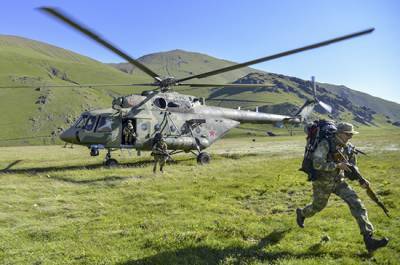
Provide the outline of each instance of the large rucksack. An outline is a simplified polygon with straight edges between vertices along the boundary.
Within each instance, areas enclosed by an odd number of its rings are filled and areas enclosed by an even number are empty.
[[[305,127],[305,131],[307,135],[307,141],[304,154],[302,165],[299,170],[305,172],[308,176],[308,180],[311,181],[315,180],[316,176],[315,174],[315,170],[313,167],[312,156],[317,147],[320,142],[324,139],[328,140],[330,150],[331,152],[333,140],[332,140],[337,130],[337,128],[334,122],[321,119],[320,120],[316,120]]]

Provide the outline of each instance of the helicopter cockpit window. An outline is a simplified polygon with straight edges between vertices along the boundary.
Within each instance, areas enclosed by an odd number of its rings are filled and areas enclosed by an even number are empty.
[[[74,127],[79,128],[83,128],[86,123],[88,115],[87,117],[87,115],[83,115],[81,116],[80,116],[78,120],[75,123]]]
[[[180,107],[180,105],[174,102],[169,102],[168,105],[169,108],[176,108]]]
[[[112,121],[111,117],[106,117],[102,116],[104,117],[100,117],[100,119],[98,123],[97,128],[94,130],[97,132],[108,132],[112,131]]]
[[[95,124],[96,120],[97,117],[95,116],[90,116],[87,120],[87,122],[84,129],[88,131],[91,131],[93,128]]]
[[[165,109],[167,105],[167,103],[165,99],[163,98],[156,98],[153,102],[155,106],[159,107],[157,108]]]

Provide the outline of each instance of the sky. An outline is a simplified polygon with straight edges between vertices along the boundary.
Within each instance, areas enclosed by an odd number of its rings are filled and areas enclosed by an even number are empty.
[[[400,1],[392,0],[337,0],[333,1],[301,0],[250,0],[246,1],[236,0],[173,0],[89,1],[33,1],[14,0],[2,2],[0,21],[0,34],[21,36],[55,45],[104,62],[122,62],[122,59],[77,32],[40,12],[36,8],[42,6],[58,7],[133,57],[138,58],[146,54],[177,49],[202,53],[239,63],[311,44],[373,27],[376,31],[367,35],[317,49],[251,66],[261,70],[308,79],[314,75],[319,82],[341,85],[395,102],[400,103],[400,89],[398,80],[400,71]]]

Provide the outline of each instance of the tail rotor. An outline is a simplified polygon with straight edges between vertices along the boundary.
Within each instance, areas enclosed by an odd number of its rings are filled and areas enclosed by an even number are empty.
[[[332,111],[332,107],[326,103],[322,101],[319,100],[316,95],[316,85],[315,78],[313,75],[311,78],[312,87],[313,99],[308,99],[303,105],[297,112],[294,116],[298,118],[302,121],[306,120],[309,115],[311,114],[314,109],[316,105],[319,105],[330,114]]]
[[[326,103],[322,101],[319,100],[316,95],[316,85],[315,78],[316,77],[312,76],[311,79],[313,90],[313,95],[314,99],[316,102],[318,104],[325,110],[329,113],[333,112],[332,111],[332,107]]]

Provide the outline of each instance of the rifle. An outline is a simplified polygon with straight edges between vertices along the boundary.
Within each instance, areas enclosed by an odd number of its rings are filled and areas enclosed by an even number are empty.
[[[387,217],[390,217],[388,209],[387,209],[383,203],[378,197],[377,195],[371,188],[368,181],[362,176],[357,166],[349,162],[345,157],[340,151],[336,150],[336,151],[339,156],[340,161],[341,161],[345,162],[351,171],[351,173],[354,179],[358,179],[360,185],[366,184],[364,186],[366,190],[367,195],[383,210]]]
[[[151,156],[153,156],[157,154],[167,157],[166,161],[168,161],[168,160],[172,162],[175,162],[175,160],[173,159],[168,151],[164,151],[164,150],[160,148],[156,148],[156,152],[152,151],[151,154]]]
[[[167,161],[170,160],[168,161],[175,162],[175,160],[173,159],[168,151],[164,151],[166,152],[162,152],[163,155],[167,157]]]

